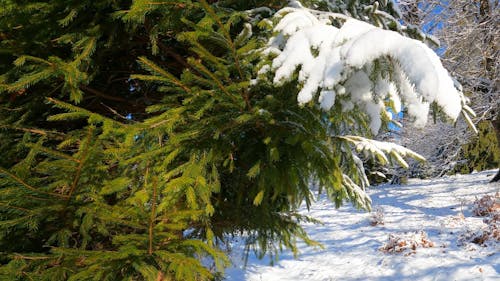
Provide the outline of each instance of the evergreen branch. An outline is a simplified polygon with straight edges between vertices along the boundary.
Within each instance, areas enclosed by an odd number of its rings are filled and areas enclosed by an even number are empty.
[[[20,184],[26,188],[32,191],[43,194],[57,197],[62,198],[67,198],[67,196],[62,194],[49,192],[43,191],[36,188],[30,185],[24,181],[20,178],[13,174],[2,168],[0,168],[0,174],[3,174],[10,178],[16,182]]]
[[[93,127],[89,127],[87,137],[85,141],[85,145],[82,151],[82,154],[79,160],[80,161],[76,171],[75,177],[74,177],[68,196],[67,194],[67,199],[68,203],[70,202],[73,195],[76,189],[81,176],[82,171],[90,146],[91,139],[94,131]]]
[[[60,132],[54,131],[50,131],[39,129],[32,128],[14,127],[16,126],[1,125],[0,128],[5,128],[27,132],[45,136],[49,134],[52,134],[64,136],[65,134]]]
[[[218,68],[223,69],[224,67],[225,66],[221,63],[228,64],[226,60],[220,57],[216,56],[201,44],[198,40],[199,35],[196,34],[198,33],[194,31],[192,32],[185,32],[177,36],[179,40],[187,42],[193,46],[192,50],[200,56],[198,57],[203,58],[203,59],[213,63]]]
[[[143,65],[146,69],[154,73],[156,73],[166,78],[172,83],[183,89],[185,91],[189,93],[191,92],[191,90],[179,80],[174,76],[160,67],[155,64],[151,61],[144,57],[139,57],[139,63]]]
[[[28,61],[36,62],[41,64],[45,64],[51,66],[54,64],[48,61],[37,57],[26,55],[22,55],[14,61],[14,65],[18,66],[22,66],[23,65]]]
[[[235,66],[239,75],[240,81],[245,79],[242,70],[237,48],[236,47],[229,32],[221,21],[221,19],[217,16],[215,12],[208,3],[204,0],[199,0],[204,8],[212,17],[223,32],[224,35],[231,50],[234,60]],[[250,98],[246,88],[242,88],[242,95],[246,104],[247,108],[251,110],[252,106],[250,102]]]
[[[240,76],[240,79],[244,79],[240,64],[236,48],[229,32],[224,25],[221,20],[216,14],[214,10],[211,7],[206,1],[207,0],[200,0],[201,3],[203,7],[210,15],[216,22],[218,26],[219,26],[227,40],[228,43],[233,54],[233,57],[235,61],[235,66]]]
[[[169,120],[163,120],[161,121],[156,123],[149,126],[149,128],[151,128],[152,129],[167,123],[171,121]]]
[[[199,61],[194,59],[189,59],[188,62],[194,67],[198,70],[205,74],[215,82],[216,84],[222,91],[224,93],[235,101],[237,101],[236,97],[229,92],[221,81],[209,70]]]
[[[153,213],[152,211],[150,218],[148,228],[148,254],[151,255],[152,253],[152,241],[153,231],[152,227],[153,221]],[[147,161],[146,164],[146,166],[144,178],[144,190],[147,190],[148,181],[149,173],[149,161]],[[153,197],[153,203],[155,199]]]
[[[132,79],[136,79],[144,81],[153,82],[160,82],[162,83],[169,82],[169,80],[163,77],[155,75],[146,75],[138,74],[134,74],[129,77]]]
[[[100,115],[79,107],[73,105],[68,103],[63,102],[59,100],[49,97],[48,96],[47,100],[52,103],[56,105],[57,107],[65,109],[72,112],[82,113],[86,116],[94,118],[97,120],[103,121],[107,121],[113,124],[117,125],[121,127],[127,127],[127,124],[120,123],[113,119]],[[49,116],[48,120],[54,119],[50,117]]]
[[[166,128],[168,132],[172,132],[176,124],[182,122],[184,119],[182,115],[186,109],[183,107],[174,108],[169,110],[165,112],[160,115],[153,117],[140,124],[142,128],[140,129],[154,128],[162,125],[167,124]]]
[[[80,163],[80,160],[66,154],[50,149],[47,148],[37,144],[28,144],[27,146],[35,150],[39,151],[44,152],[47,154],[54,156],[72,161],[78,163]]]
[[[119,217],[116,216],[113,206],[110,206],[106,204],[96,204],[97,209],[91,209],[93,210],[85,209],[91,212],[98,218],[104,222],[109,222],[123,225],[127,227],[135,228],[139,230],[143,233],[147,231],[147,227],[136,221],[129,218],[133,218],[136,214],[134,210],[121,208],[119,212]],[[128,218],[123,218],[124,216],[128,216]]]
[[[54,257],[46,256],[26,256],[16,253],[14,255],[15,260],[16,259],[33,260],[43,260],[54,259]]]
[[[26,223],[30,223],[28,222],[33,220],[33,218],[34,214],[32,213],[22,216],[21,216],[11,219],[2,218],[2,220],[0,220],[0,227],[3,229],[15,227],[17,225],[22,225],[20,224],[26,225]],[[0,268],[1,270],[1,266]]]
[[[149,243],[148,254],[151,255],[153,254],[153,235],[154,225],[156,214],[156,207],[157,201],[156,203],[157,191],[157,178],[153,178],[153,192],[152,203],[152,207],[149,225]]]
[[[14,209],[26,212],[30,212],[31,213],[32,211],[28,209],[20,207],[14,206],[0,202],[0,206],[4,206],[5,207]]]
[[[52,199],[38,197],[30,195],[27,195],[26,198],[28,198],[36,200],[47,201],[51,201]]]
[[[74,62],[78,65],[84,60],[88,59],[94,52],[96,48],[97,38],[95,37],[90,37],[87,44],[84,48],[82,52],[77,56]]]
[[[142,159],[151,159],[163,153],[169,153],[169,151],[167,148],[161,147],[159,149],[151,150],[153,151],[144,152],[139,155],[122,161],[121,163],[125,165],[132,165],[133,163],[138,161]]]
[[[54,73],[54,69],[52,68],[48,68],[44,70],[39,72],[23,76],[22,78],[12,84],[8,85],[7,87],[7,91],[10,92],[14,92],[19,90],[28,88],[32,85],[38,82],[47,78]]]
[[[1,111],[2,110],[14,112],[23,110],[23,108],[21,107],[14,108],[10,108],[6,106],[0,106]]]
[[[186,6],[189,6],[194,7],[194,5],[189,3],[171,2],[147,2],[144,4],[151,5],[168,5],[175,6],[177,8],[186,8]]]
[[[58,20],[58,22],[61,27],[65,27],[69,25],[76,17],[78,14],[78,10],[76,9],[72,9],[68,14],[67,16],[62,19]]]

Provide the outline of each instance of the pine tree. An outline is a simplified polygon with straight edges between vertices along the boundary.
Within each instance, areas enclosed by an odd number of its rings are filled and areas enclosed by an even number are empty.
[[[370,200],[363,190],[369,185],[358,152],[384,163],[397,163],[406,166],[404,155],[422,160],[420,156],[406,149],[370,140],[372,118],[359,105],[345,112],[338,101],[329,111],[313,103],[299,104],[296,99],[302,85],[295,70],[289,80],[277,84],[272,81],[272,72],[261,71],[276,58],[263,53],[281,17],[274,14],[287,3],[283,1],[131,1],[56,1],[46,2],[0,0],[5,7],[0,21],[1,51],[0,77],[1,131],[3,155],[0,162],[0,277],[9,280],[45,279],[52,280],[210,280],[228,264],[222,249],[230,234],[244,234],[249,250],[273,256],[286,247],[297,253],[296,243],[299,238],[310,245],[319,245],[309,238],[299,223],[316,221],[297,212],[300,204],[310,205],[315,198],[310,186],[314,184],[339,206],[347,200],[364,209],[370,209]],[[370,19],[375,25],[424,40],[420,33],[400,27],[394,3],[363,1],[303,1],[316,11],[340,13],[345,18]],[[375,63],[373,74],[386,73],[391,67],[390,60],[380,59]],[[332,23],[340,27],[344,23],[339,20]]]
[[[201,151],[183,153],[172,145],[166,145],[168,131],[148,130],[154,118],[145,123],[138,122],[148,117],[143,108],[159,97],[131,89],[137,82],[129,80],[130,74],[140,71],[136,56],[157,53],[155,32],[166,33],[182,29],[183,5],[192,5],[194,17],[202,11],[188,0],[178,6],[160,5],[151,7],[137,0],[132,7],[112,1],[90,1],[70,3],[63,1],[18,3],[2,1],[2,38],[2,96],[2,138],[9,140],[1,144],[5,152],[1,158],[0,179],[0,249],[0,277],[7,280],[122,280],[202,280],[211,279],[215,271],[221,271],[227,260],[213,242],[209,218],[214,212],[210,199],[220,184],[218,175],[210,163],[210,155]],[[173,67],[186,62],[177,60],[183,53],[166,48],[168,59],[158,59],[165,65]],[[164,13],[165,17],[153,27],[145,24],[145,12],[152,14]],[[201,257],[209,257],[217,267],[212,271],[201,264]],[[136,121],[126,121],[126,113],[132,113]],[[204,234],[189,232],[195,228]],[[173,38],[165,37],[163,44]]]

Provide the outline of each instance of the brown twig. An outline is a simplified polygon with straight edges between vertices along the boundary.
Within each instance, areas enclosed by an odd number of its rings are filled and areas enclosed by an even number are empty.
[[[67,198],[67,196],[62,194],[49,192],[43,191],[30,185],[24,181],[22,179],[2,168],[0,168],[0,173],[3,174],[12,179],[18,183],[22,185],[26,188],[35,192],[52,196],[54,196],[62,198]]]
[[[150,218],[149,223],[149,228],[148,233],[149,239],[148,254],[151,255],[153,254],[153,236],[154,225],[156,214],[156,209],[157,183],[157,179],[153,177],[153,189],[152,202],[152,206]],[[145,184],[145,188],[147,188],[147,179],[149,172],[149,166],[146,167]]]
[[[111,100],[120,102],[129,103],[129,101],[123,98],[118,97],[110,95],[89,87],[85,85],[80,85],[80,89],[83,91],[85,91],[108,100]]]
[[[89,126],[87,137],[85,144],[85,147],[83,148],[82,155],[79,160],[80,160],[79,165],[78,165],[74,179],[68,195],[67,196],[68,203],[71,199],[75,191],[81,176],[82,170],[85,163],[85,159],[87,155],[90,145],[91,138],[93,133],[93,128]]]
[[[15,254],[15,259],[19,259],[32,260],[43,260],[52,259],[53,257],[42,256],[34,257],[25,256],[20,254]]]

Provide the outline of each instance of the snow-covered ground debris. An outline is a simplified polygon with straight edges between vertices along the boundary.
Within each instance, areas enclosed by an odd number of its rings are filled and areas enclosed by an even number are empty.
[[[485,224],[484,226],[473,228],[469,228],[464,231],[460,234],[458,239],[459,245],[471,248],[471,243],[473,243],[485,247],[495,247],[500,241],[500,213],[497,213],[496,215],[484,220]]]
[[[310,213],[304,208],[302,212],[322,221],[325,225],[303,225],[312,238],[323,244],[325,248],[320,250],[299,245],[300,256],[294,260],[292,252],[284,252],[274,266],[270,266],[268,259],[260,260],[250,254],[246,268],[243,261],[243,245],[234,242],[231,255],[234,265],[226,271],[226,280],[271,280],[306,280],[310,281],[321,280],[444,280],[500,280],[500,242],[498,238],[499,217],[491,215],[480,217],[475,215],[475,201],[487,195],[495,197],[496,193],[500,191],[500,183],[487,183],[496,171],[487,171],[468,175],[460,175],[428,180],[410,180],[408,184],[400,186],[386,185],[369,188],[368,192],[372,199],[375,210],[379,208],[383,209],[383,224],[371,226],[371,213],[359,211],[349,205],[336,210],[333,204],[322,196],[311,206]],[[390,234],[395,238],[401,238],[409,244],[416,241],[415,250],[411,246],[400,254],[385,253],[379,249],[387,245]]]
[[[418,232],[413,232],[400,234],[395,234],[393,233],[389,234],[388,241],[379,249],[385,253],[405,253],[405,255],[408,255],[416,253],[417,248],[428,248],[436,246],[433,242],[428,239],[427,233],[423,231]]]
[[[467,243],[474,243],[483,246],[488,246],[498,244],[500,241],[500,196],[498,192],[494,195],[486,195],[474,201],[472,211],[474,215],[485,217],[483,220],[484,224],[480,228],[468,229],[461,234],[459,240],[462,245],[467,245]]]
[[[500,194],[498,193],[494,196],[490,195],[486,195],[478,199],[474,202],[473,213],[478,216],[484,216],[492,214],[496,212],[500,212]]]
[[[373,226],[382,225],[386,224],[384,222],[384,212],[383,208],[377,206],[371,214],[370,219],[370,224]]]

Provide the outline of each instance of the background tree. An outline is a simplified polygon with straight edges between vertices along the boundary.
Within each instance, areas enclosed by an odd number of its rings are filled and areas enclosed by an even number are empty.
[[[404,134],[408,139],[406,144],[420,152],[430,160],[431,170],[430,175],[441,174],[449,171],[460,172],[467,172],[496,167],[500,158],[500,150],[494,133],[498,134],[498,125],[493,120],[498,120],[499,102],[500,98],[499,89],[498,34],[499,6],[498,1],[473,1],[405,0],[400,2],[405,21],[421,27],[426,31],[435,35],[441,41],[441,47],[438,51],[442,53],[443,63],[463,86],[463,90],[471,100],[471,104],[477,115],[474,121],[480,129],[479,137],[472,136],[464,124],[458,124],[454,127],[441,123],[427,126],[425,131],[412,136],[413,129]],[[422,133],[433,137],[436,141],[426,145],[418,141]],[[427,151],[417,149],[426,147]]]

